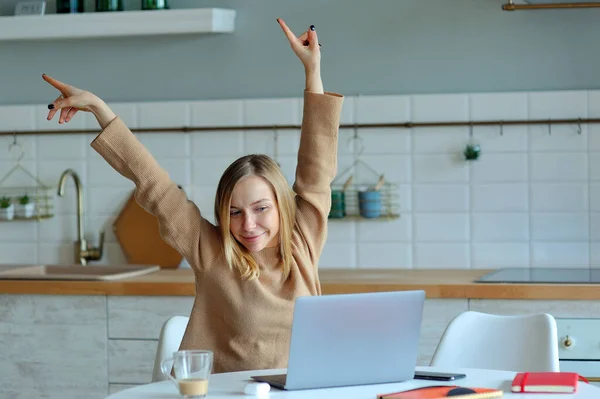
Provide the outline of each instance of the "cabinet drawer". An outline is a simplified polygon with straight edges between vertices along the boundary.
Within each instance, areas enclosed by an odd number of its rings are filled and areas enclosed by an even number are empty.
[[[108,349],[108,376],[110,384],[146,384],[151,382],[158,341],[152,340],[109,340]]]
[[[107,387],[107,376],[106,306],[105,297],[97,296],[4,295],[0,295],[0,398],[63,398],[68,399],[81,398],[100,399],[106,397]]]
[[[179,315],[189,317],[193,305],[194,297],[137,296],[124,297],[110,296],[107,304],[108,312],[108,339],[158,339],[162,325],[169,317]]]
[[[559,359],[586,360],[595,360],[594,364],[596,367],[596,374],[600,374],[600,363],[597,362],[600,360],[600,319],[562,318],[556,318],[557,325],[559,346]]]

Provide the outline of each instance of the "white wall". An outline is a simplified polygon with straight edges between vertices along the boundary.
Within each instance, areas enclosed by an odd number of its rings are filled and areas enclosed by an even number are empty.
[[[553,126],[550,135],[547,126],[505,126],[501,137],[498,127],[474,127],[474,137],[482,146],[481,160],[465,163],[459,156],[469,139],[469,128],[360,130],[366,148],[362,159],[399,186],[401,218],[391,221],[331,221],[329,239],[321,263],[321,268],[485,268],[505,266],[551,266],[584,267],[600,265],[600,150],[600,125],[583,126],[579,135],[576,126]],[[550,92],[346,97],[341,123],[362,123],[453,120],[577,118],[600,117],[600,92],[592,91]],[[73,167],[80,175],[85,186],[86,226],[94,244],[102,227],[108,231],[105,263],[125,262],[119,246],[111,232],[111,224],[132,190],[132,184],[109,167],[88,145],[95,135],[18,136],[26,151],[24,165],[37,173],[44,182],[55,186],[62,170]],[[226,166],[237,157],[250,152],[273,154],[273,132],[141,133],[137,135],[211,220],[216,183]],[[111,104],[130,127],[300,124],[302,101],[300,97],[290,99]],[[42,222],[0,222],[0,263],[72,262],[72,243],[76,238],[75,195],[70,182],[68,198],[56,198],[57,216]],[[65,127],[45,121],[46,104],[35,106],[0,106],[0,130],[15,130],[98,127],[90,115],[80,116]],[[279,132],[278,160],[290,180],[294,175],[299,132]],[[352,163],[354,149],[346,144],[354,132],[346,129],[340,133],[339,170]],[[12,168],[14,155],[6,151],[13,137],[0,137],[0,175]]]
[[[314,23],[323,47],[322,74],[327,88],[353,95],[397,95],[474,92],[600,89],[598,74],[600,52],[596,50],[600,30],[598,9],[533,10],[509,12],[501,9],[506,0],[314,0],[292,1],[270,0],[168,0],[171,8],[223,7],[237,10],[236,28],[233,34],[136,37],[96,40],[0,41],[2,64],[0,105],[33,104],[55,96],[55,90],[40,79],[41,72],[91,91],[108,101],[158,101],[272,98],[296,96],[305,84],[303,70],[276,22],[276,17],[283,17],[294,32],[300,33]],[[1,0],[0,15],[12,15],[17,0]],[[140,9],[141,0],[124,0],[126,9]],[[47,0],[47,12],[54,13],[56,0]],[[85,0],[87,11],[93,10],[95,0]]]

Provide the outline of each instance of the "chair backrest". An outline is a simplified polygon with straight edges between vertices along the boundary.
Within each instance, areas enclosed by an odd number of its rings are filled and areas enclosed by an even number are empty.
[[[462,368],[477,368],[518,371],[559,371],[559,363],[557,329],[555,318],[548,314],[514,315],[495,315],[471,311],[467,311],[454,318],[447,327],[433,356],[430,366],[439,367]]]
[[[152,382],[162,381],[168,379],[162,374],[161,367],[161,362],[165,359],[172,357],[173,353],[179,350],[180,345],[190,317],[178,316],[173,316],[166,321],[161,328],[158,345],[156,353],[152,378]]]

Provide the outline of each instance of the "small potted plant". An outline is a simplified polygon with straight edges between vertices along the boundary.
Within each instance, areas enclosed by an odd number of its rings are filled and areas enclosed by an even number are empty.
[[[18,197],[18,201],[16,209],[16,216],[24,218],[30,218],[34,215],[35,205],[32,201],[31,203],[31,199],[26,193],[22,196]]]
[[[0,197],[0,219],[8,220],[12,220],[14,217],[14,206],[10,197]]]
[[[479,145],[473,144],[468,144],[463,152],[464,157],[467,161],[476,160],[480,157],[481,149]]]

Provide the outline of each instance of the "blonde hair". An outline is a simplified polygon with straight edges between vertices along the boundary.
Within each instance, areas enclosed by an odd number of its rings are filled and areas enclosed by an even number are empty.
[[[283,265],[283,274],[285,279],[289,276],[292,259],[292,233],[295,221],[295,214],[296,208],[293,191],[290,187],[279,166],[274,160],[266,155],[254,154],[242,157],[233,162],[224,172],[219,182],[215,199],[215,220],[220,231],[225,257],[230,268],[237,268],[243,278],[248,279],[258,278],[260,274],[258,264],[250,252],[236,240],[230,230],[230,210],[232,194],[235,186],[242,178],[253,175],[264,178],[270,185],[274,193],[279,211],[279,235],[280,253]]]

